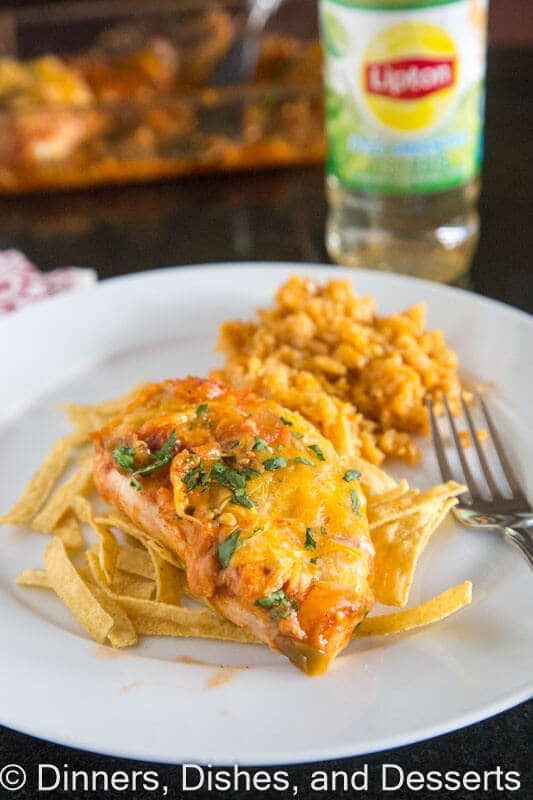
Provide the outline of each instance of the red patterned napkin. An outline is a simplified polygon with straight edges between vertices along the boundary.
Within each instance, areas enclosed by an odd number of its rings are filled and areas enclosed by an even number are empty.
[[[75,290],[89,285],[98,279],[95,270],[69,267],[56,269],[50,272],[43,273],[36,267],[20,252],[16,250],[0,251],[0,314],[15,311],[30,303],[41,300],[61,292]]]

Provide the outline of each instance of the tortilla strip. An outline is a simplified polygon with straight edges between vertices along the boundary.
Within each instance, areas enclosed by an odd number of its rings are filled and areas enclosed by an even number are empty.
[[[149,547],[149,552],[152,560],[155,573],[156,587],[156,591],[155,600],[161,603],[180,605],[185,579],[184,570],[180,570],[163,558],[155,548]]]
[[[371,505],[368,510],[368,522],[371,530],[407,514],[415,514],[424,506],[433,504],[437,500],[443,500],[460,494],[466,490],[464,486],[453,481],[449,481],[421,492],[417,489],[410,490],[392,502],[385,502]]]
[[[104,516],[95,517],[95,521],[104,525],[115,528],[121,532],[130,536],[139,542],[148,550],[153,547],[162,558],[175,566],[179,569],[184,569],[181,561],[173,554],[156,541],[147,536],[143,531],[136,526],[123,514],[117,511],[112,511]]]
[[[109,587],[116,595],[135,597],[142,599],[153,599],[156,589],[156,585],[154,580],[149,580],[117,569],[113,575],[113,579]]]
[[[126,613],[117,602],[116,602],[98,586],[94,585],[88,585],[91,592],[100,605],[113,619],[113,625],[108,634],[109,640],[112,646],[117,648],[135,645],[138,641],[138,637],[135,629],[131,621]]]
[[[112,596],[130,596],[142,599],[152,599],[155,592],[155,582],[152,580],[148,580],[136,575],[130,574],[117,569],[114,572],[112,581],[109,583],[102,568],[99,553],[99,548],[92,548],[85,553],[91,576],[95,583]]]
[[[373,495],[367,498],[367,508],[370,509],[381,504],[393,502],[406,494],[409,488],[407,481],[403,478],[398,485],[387,491],[379,494]]]
[[[108,584],[112,582],[119,552],[119,547],[113,534],[106,526],[101,524],[95,519],[91,505],[87,498],[80,496],[75,496],[72,501],[72,506],[80,521],[88,524],[93,528],[99,539],[99,556],[101,565]]]
[[[25,570],[17,576],[15,581],[17,585],[44,588],[51,588],[46,575],[46,570],[38,568],[34,568]]]
[[[84,419],[90,419],[111,417],[120,412],[137,394],[145,384],[145,382],[139,382],[132,387],[126,392],[117,398],[107,401],[91,404],[63,403],[59,403],[57,406],[65,411],[69,420],[75,424],[77,424]]]
[[[84,538],[78,520],[72,512],[68,511],[56,525],[53,533],[61,538],[66,548],[72,550],[81,549],[85,543]]]
[[[409,514],[381,525],[372,531],[372,540],[376,549],[374,590],[376,601],[385,605],[402,606],[407,603],[409,590],[412,583],[417,562],[431,535],[439,526],[449,511],[458,501],[453,497],[421,508],[417,513]]]
[[[120,546],[116,566],[123,571],[151,580],[155,580],[155,574],[153,562],[149,554],[146,550],[137,548],[126,547]]]
[[[253,642],[257,644],[257,640],[245,631],[207,609],[194,610],[154,601],[123,597],[116,597],[117,602],[125,609],[132,621],[138,633],[151,635],[203,638],[211,638],[239,642]]]
[[[113,617],[102,607],[78,573],[71,561],[63,543],[59,537],[53,537],[45,552],[44,557],[46,568],[46,577],[50,586],[67,606],[79,623],[93,639],[100,643],[104,642],[114,624]]]
[[[404,609],[395,613],[366,618],[354,631],[353,637],[384,636],[405,632],[429,625],[445,618],[471,603],[472,593],[472,585],[470,581],[457,585],[413,608]]]
[[[54,443],[50,451],[24,490],[21,496],[7,513],[0,517],[0,524],[11,524],[18,525],[31,521],[45,501],[59,478],[67,466],[72,445],[72,436],[65,436]]]
[[[53,533],[56,526],[70,506],[72,500],[76,495],[84,493],[92,483],[92,460],[87,457],[73,475],[58,488],[51,496],[41,511],[34,519],[31,526],[33,530],[44,533]]]

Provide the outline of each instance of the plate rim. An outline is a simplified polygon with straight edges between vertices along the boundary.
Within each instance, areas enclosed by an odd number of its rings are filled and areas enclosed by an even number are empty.
[[[171,265],[152,269],[148,268],[134,272],[104,278],[72,292],[66,292],[51,296],[40,302],[31,303],[16,312],[3,315],[5,323],[14,323],[47,308],[52,308],[54,304],[64,304],[74,296],[81,298],[100,291],[106,286],[122,282],[137,282],[153,276],[164,276],[171,272],[194,271],[218,271],[222,269],[249,268],[270,272],[276,269],[294,269],[300,272],[308,268],[317,272],[327,270],[343,276],[356,278],[359,274],[365,278],[374,278],[379,281],[391,281],[399,285],[416,286],[425,286],[435,291],[467,298],[483,305],[496,306],[505,313],[516,315],[533,328],[533,315],[524,310],[504,301],[484,295],[470,289],[402,274],[377,270],[345,267],[329,263],[314,262],[268,261],[205,262],[195,264]]]
[[[248,769],[259,767],[290,766],[327,762],[339,759],[356,758],[419,744],[483,722],[531,700],[533,695],[533,682],[531,681],[510,695],[505,695],[459,717],[454,717],[442,723],[437,723],[419,728],[415,734],[406,739],[404,734],[400,733],[386,737],[376,737],[365,750],[357,747],[350,749],[348,745],[342,748],[336,747],[330,749],[310,750],[296,760],[291,760],[282,749],[260,761],[246,757],[238,761],[238,765]],[[61,746],[96,755],[166,765],[181,763],[189,763],[206,765],[207,761],[201,757],[191,757],[178,761],[165,757],[156,758],[131,748],[114,747],[113,751],[95,750],[93,744],[83,743],[83,738],[62,739],[42,733],[39,729],[28,726],[20,727],[0,720],[1,725],[13,731]],[[216,768],[231,766],[237,762],[212,759],[208,763]]]

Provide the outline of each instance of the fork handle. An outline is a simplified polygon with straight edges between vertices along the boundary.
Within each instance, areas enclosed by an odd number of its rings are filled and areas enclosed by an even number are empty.
[[[519,549],[521,553],[533,570],[533,539],[530,530],[524,527],[516,526],[512,527],[502,527],[501,529],[506,540]]]

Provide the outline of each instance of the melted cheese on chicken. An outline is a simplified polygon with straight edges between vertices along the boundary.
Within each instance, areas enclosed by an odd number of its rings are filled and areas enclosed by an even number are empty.
[[[348,641],[355,626],[369,610],[373,601],[371,586],[373,552],[365,514],[366,502],[354,470],[347,472],[330,442],[303,418],[271,401],[225,387],[215,381],[192,378],[155,383],[143,389],[126,410],[95,435],[95,483],[104,497],[183,560],[192,592],[206,599],[214,609],[286,655],[308,673],[321,673]]]

